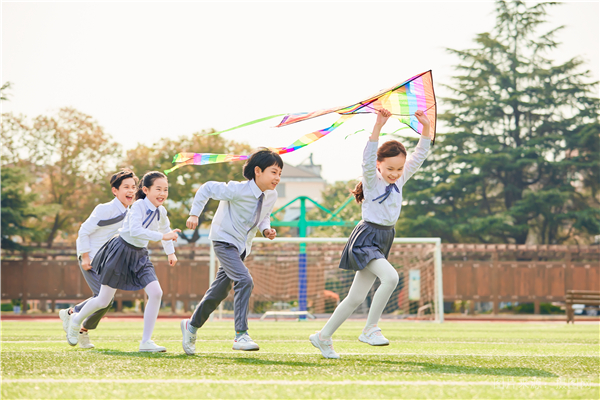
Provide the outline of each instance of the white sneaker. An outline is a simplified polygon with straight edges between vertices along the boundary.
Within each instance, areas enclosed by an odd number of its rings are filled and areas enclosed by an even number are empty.
[[[166,352],[166,348],[162,346],[156,344],[151,340],[149,340],[143,343],[140,342],[139,351],[142,352]]]
[[[80,331],[79,334],[79,347],[85,349],[90,349],[96,347],[90,341],[89,337],[88,332],[84,332]]]
[[[182,334],[182,347],[186,354],[191,355],[195,355],[195,350],[196,334],[191,333],[187,328],[188,319],[184,319],[180,321],[180,326]]]
[[[71,316],[68,312],[69,309],[61,309],[59,312],[59,318],[61,319],[64,332],[67,333],[67,331],[71,317]]]
[[[359,337],[359,341],[366,343],[373,346],[386,346],[390,343],[388,339],[383,336],[379,327],[376,326],[371,328],[367,332],[363,331]]]
[[[259,346],[253,341],[247,333],[244,334],[238,338],[234,338],[234,343],[232,349],[234,350],[255,351],[259,350]]]
[[[76,346],[78,344],[80,327],[79,325],[74,323],[74,318],[76,314],[71,314],[69,321],[69,324],[67,330],[67,335],[66,335],[68,343],[72,346]]]
[[[320,337],[320,331],[317,331],[316,333],[309,336],[309,339],[312,345],[320,350],[324,358],[333,359],[339,359],[340,357],[335,351],[332,343],[332,339],[326,340],[322,340]]]

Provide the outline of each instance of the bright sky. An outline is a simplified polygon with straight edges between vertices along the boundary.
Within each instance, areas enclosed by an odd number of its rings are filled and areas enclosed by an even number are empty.
[[[64,106],[71,106],[94,117],[126,150],[140,143],[152,144],[164,137],[177,137],[210,128],[221,130],[264,116],[350,104],[426,70],[432,69],[438,98],[446,94],[441,83],[448,83],[457,59],[446,52],[444,48],[465,49],[473,46],[473,38],[479,33],[490,31],[494,25],[493,2],[416,1],[382,2],[128,2],[12,2],[2,1],[2,82],[10,81],[14,85],[9,102],[2,102],[2,111],[34,116],[53,112]],[[321,141],[284,156],[284,161],[295,165],[314,153],[314,162],[323,165],[323,175],[329,182],[357,178],[361,174],[360,161],[367,132],[345,139],[346,135],[363,128],[370,130],[375,119],[374,115],[358,115]],[[549,28],[566,25],[557,38],[563,43],[551,56],[559,63],[577,55],[584,57],[595,81],[599,76],[599,2],[571,2],[551,8]],[[286,146],[306,133],[329,126],[337,117],[330,115],[275,130],[276,120],[224,134],[227,138],[246,142],[253,146]],[[384,131],[400,128],[399,122],[390,120]]]

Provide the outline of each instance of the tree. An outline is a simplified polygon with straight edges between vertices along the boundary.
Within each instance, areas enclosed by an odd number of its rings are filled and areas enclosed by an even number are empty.
[[[16,118],[11,115],[3,115],[1,131],[2,142],[0,162],[2,166],[1,171],[1,246],[3,250],[13,251],[26,249],[23,244],[27,240],[39,236],[39,230],[34,223],[28,223],[32,220],[38,219],[47,213],[47,209],[33,205],[38,196],[31,189],[31,185],[35,178],[31,168],[31,164],[26,162],[19,162],[18,151],[18,138],[8,134],[8,132],[21,129],[23,125],[20,118]],[[11,82],[6,82],[0,88],[0,101],[9,100],[5,91],[11,87]],[[14,241],[18,237],[21,241]]]
[[[30,190],[30,185],[33,180],[33,176],[27,173],[27,171],[21,168],[8,166],[1,169],[1,249],[10,251],[21,250],[25,247],[21,244],[27,239],[35,235],[36,230],[27,224],[29,219],[33,219],[39,216],[39,210],[36,210],[31,206],[38,196]],[[14,241],[15,237],[21,237],[21,243]]]
[[[0,87],[0,101],[4,101],[8,100],[8,98],[6,94],[5,95],[7,89],[10,89],[12,85],[12,83],[7,81]]]
[[[163,171],[172,168],[172,160],[174,155],[181,152],[225,153],[246,154],[253,150],[247,145],[227,140],[218,135],[207,135],[215,130],[210,130],[174,139],[162,139],[151,147],[141,143],[134,149],[128,151],[123,164],[132,169],[141,179],[145,172],[153,170]],[[168,175],[169,185],[169,195],[167,207],[172,227],[184,230],[196,190],[204,183],[208,181],[216,181],[227,182],[231,180],[243,181],[242,169],[243,163],[222,163],[204,166],[186,166],[172,172]],[[183,232],[179,235],[188,242],[196,242],[200,236],[198,231],[201,224],[211,221],[218,205],[216,201],[210,200],[199,218],[199,225],[189,237]]]
[[[589,83],[589,71],[581,71],[584,62],[577,57],[557,66],[547,55],[560,44],[554,38],[561,27],[540,34],[540,25],[546,21],[546,10],[552,3],[542,3],[529,6],[523,1],[497,1],[496,6],[496,25],[492,33],[480,33],[475,40],[476,48],[464,50],[448,50],[461,59],[451,90],[453,97],[443,99],[448,109],[441,117],[449,132],[440,136],[433,151],[423,168],[405,187],[405,207],[397,226],[398,234],[440,236],[447,241],[549,244],[588,242],[593,235],[600,233],[599,165],[599,101],[594,95],[598,82]]]
[[[48,216],[42,219],[40,228],[44,233],[44,240],[49,248],[60,231],[67,233],[75,231],[80,223],[87,217],[95,205],[110,199],[103,188],[112,172],[106,166],[113,164],[120,153],[120,148],[91,117],[71,108],[63,108],[54,116],[38,116],[29,123],[23,118],[8,114],[3,115],[2,133],[3,143],[2,161],[4,165],[30,166],[36,175],[36,179],[31,188],[38,196],[38,205],[43,205],[48,212]]]

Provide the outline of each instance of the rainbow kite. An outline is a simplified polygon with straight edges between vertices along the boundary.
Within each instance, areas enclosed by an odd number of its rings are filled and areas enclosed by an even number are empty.
[[[277,117],[285,115],[277,127],[281,127],[334,112],[342,115],[335,123],[327,128],[316,131],[303,136],[287,147],[268,148],[280,154],[289,153],[311,144],[325,136],[356,114],[369,113],[375,113],[382,109],[387,109],[402,123],[421,135],[423,127],[414,115],[417,110],[422,110],[430,121],[431,129],[435,138],[437,115],[436,100],[433,85],[432,73],[431,70],[413,77],[391,88],[384,90],[369,98],[360,102],[349,106],[332,108],[306,113],[280,114],[262,118],[222,131],[211,133],[214,135],[229,131]],[[202,165],[225,162],[246,160],[250,155],[213,154],[205,153],[178,153],[173,159],[174,167],[164,172],[167,174],[185,165]]]

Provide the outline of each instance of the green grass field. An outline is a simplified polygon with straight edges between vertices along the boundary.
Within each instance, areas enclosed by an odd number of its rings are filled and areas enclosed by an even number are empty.
[[[357,341],[363,322],[347,321],[333,338],[336,350],[343,358],[339,360],[324,359],[308,341],[308,336],[323,325],[325,321],[289,322],[250,322],[250,334],[261,347],[259,352],[240,352],[231,350],[233,322],[209,322],[199,331],[196,356],[185,356],[180,341],[179,320],[158,320],[153,339],[168,348],[168,353],[143,354],[136,352],[142,329],[142,320],[106,320],[90,336],[97,347],[91,351],[67,346],[60,320],[51,321],[2,321],[2,398],[137,398],[144,399],[167,398],[435,398],[599,398],[599,324],[531,323],[429,323],[383,322],[379,325],[392,343],[386,347],[372,347]]]

